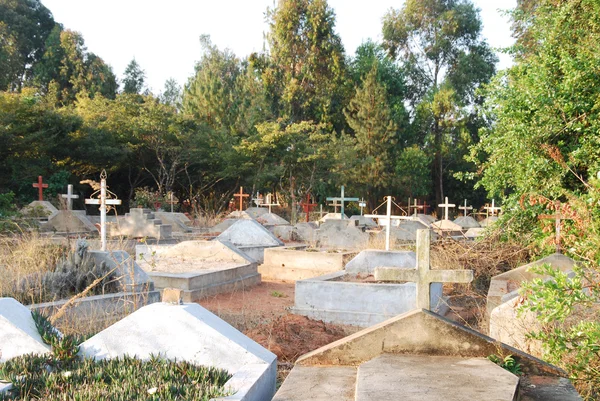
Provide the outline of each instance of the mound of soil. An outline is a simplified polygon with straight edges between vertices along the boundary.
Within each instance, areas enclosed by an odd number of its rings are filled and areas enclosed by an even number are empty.
[[[246,335],[266,348],[275,353],[280,361],[294,362],[300,356],[311,351],[347,336],[345,330],[338,326],[325,323],[321,321],[315,321],[303,316],[290,314],[281,317],[267,324],[259,326],[245,332]]]

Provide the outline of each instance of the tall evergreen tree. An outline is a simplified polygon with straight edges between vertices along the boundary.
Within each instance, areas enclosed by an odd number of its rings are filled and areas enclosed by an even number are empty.
[[[145,72],[140,66],[134,58],[130,62],[127,66],[124,73],[123,86],[123,92],[129,94],[141,94],[144,88],[145,78]]]

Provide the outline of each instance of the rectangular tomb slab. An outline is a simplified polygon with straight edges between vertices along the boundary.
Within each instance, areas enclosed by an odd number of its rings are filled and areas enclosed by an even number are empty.
[[[296,366],[288,376],[273,399],[273,401],[304,401],[308,400],[313,401],[355,401],[355,386],[357,369],[355,367],[345,366],[311,367]],[[310,398],[307,398],[307,392],[302,389],[311,389]]]
[[[360,365],[358,369],[356,388],[356,401],[385,401],[389,400],[418,401],[461,401],[465,400],[476,401],[514,401],[520,378],[484,358],[463,358],[451,356],[405,355],[383,354],[382,355]]]

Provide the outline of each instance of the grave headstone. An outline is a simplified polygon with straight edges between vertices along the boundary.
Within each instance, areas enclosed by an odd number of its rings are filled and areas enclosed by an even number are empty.
[[[225,241],[231,243],[255,260],[262,265],[264,258],[264,249],[271,247],[282,246],[285,244],[268,230],[255,220],[239,220],[232,225],[219,235],[216,239],[221,241]]]

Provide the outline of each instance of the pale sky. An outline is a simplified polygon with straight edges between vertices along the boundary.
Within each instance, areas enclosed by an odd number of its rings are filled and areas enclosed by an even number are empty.
[[[264,34],[268,29],[264,16],[266,9],[274,4],[273,0],[169,0],[42,0],[43,4],[52,12],[56,21],[62,23],[66,28],[82,33],[88,50],[103,58],[110,65],[120,81],[127,64],[134,57],[146,72],[146,83],[155,94],[161,92],[167,79],[174,77],[182,86],[194,72],[194,66],[201,54],[199,38],[201,34],[209,34],[212,40],[220,49],[229,48],[239,57],[244,57],[263,48]],[[381,40],[382,17],[389,8],[399,9],[404,1],[380,0],[328,0],[329,4],[336,12],[336,31],[341,36],[347,55],[353,55],[357,47],[366,39]],[[508,18],[500,14],[499,9],[510,9],[516,7],[516,0],[473,0],[480,10],[484,26],[483,33],[492,47],[497,48],[507,47],[513,43]],[[511,62],[507,55],[500,55],[499,69],[509,66]]]

